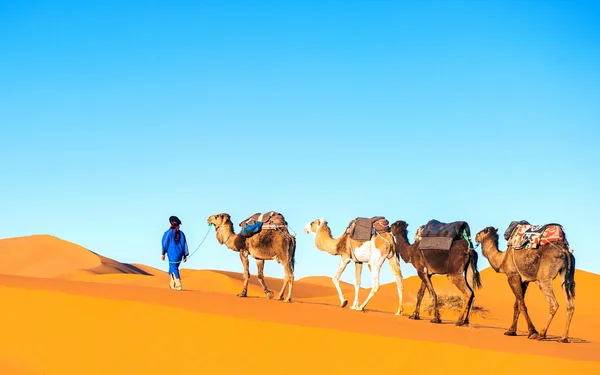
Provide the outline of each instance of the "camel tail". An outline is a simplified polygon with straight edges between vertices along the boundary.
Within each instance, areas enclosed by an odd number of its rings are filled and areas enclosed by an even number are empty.
[[[480,274],[477,267],[478,257],[478,253],[473,249],[469,249],[469,262],[467,268],[467,280],[469,280],[471,285],[474,289],[479,288],[477,289],[482,289],[482,283],[481,279]]]
[[[296,240],[293,236],[290,240],[290,254],[289,261],[288,259],[290,269],[294,272],[295,262],[296,241]]]
[[[564,281],[562,285],[566,293],[566,295],[569,300],[574,299],[575,295],[575,278],[574,280],[575,272],[575,258],[570,251],[565,251],[567,258],[567,264],[565,269],[562,270],[565,272]]]

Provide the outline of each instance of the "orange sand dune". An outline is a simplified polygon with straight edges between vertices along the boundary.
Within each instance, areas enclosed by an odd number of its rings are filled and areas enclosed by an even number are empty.
[[[240,272],[181,269],[184,292],[169,291],[167,272],[140,264],[124,264],[96,254],[75,244],[49,236],[28,236],[0,241],[3,262],[0,267],[0,297],[7,308],[0,322],[4,340],[0,340],[0,374],[43,374],[116,373],[108,368],[119,369],[118,373],[157,373],[166,370],[173,340],[180,342],[184,354],[179,360],[179,371],[244,372],[293,373],[316,370],[320,372],[419,370],[423,364],[419,359],[430,358],[433,350],[446,360],[426,362],[429,370],[464,371],[465,358],[469,358],[469,366],[484,366],[501,361],[504,365],[539,371],[598,371],[600,363],[600,328],[596,323],[600,314],[600,304],[593,293],[600,284],[600,275],[576,270],[576,310],[570,333],[573,344],[552,343],[562,333],[565,321],[564,298],[555,279],[555,291],[561,306],[549,331],[550,341],[543,342],[528,340],[523,336],[525,325],[519,322],[520,337],[506,337],[502,334],[512,320],[514,298],[505,277],[489,268],[482,271],[483,289],[477,291],[471,327],[457,327],[452,324],[459,314],[456,306],[445,306],[441,309],[443,325],[428,323],[430,300],[427,294],[422,306],[423,321],[410,321],[405,315],[412,313],[420,280],[415,276],[404,279],[404,317],[393,316],[399,303],[395,283],[384,284],[363,313],[339,308],[339,298],[329,276],[307,277],[296,281],[292,304],[267,300],[255,275],[251,275],[247,298],[235,297],[242,289],[243,278]],[[525,299],[536,328],[541,329],[548,315],[548,304],[538,288],[532,283]],[[365,344],[360,350],[363,358],[388,357],[395,361],[341,361],[334,353],[357,351],[357,341]],[[433,276],[433,283],[441,299],[448,299],[459,292],[444,276]],[[239,341],[251,345],[264,340],[269,360],[257,355],[258,349],[232,350],[231,343]],[[267,286],[277,294],[282,286],[282,279],[266,277]],[[354,297],[354,286],[341,282],[344,295],[351,303]],[[360,288],[360,303],[365,299],[371,288]],[[225,356],[238,355],[241,361],[224,360]],[[327,366],[316,365],[316,359],[327,361]],[[176,325],[175,333],[169,334],[170,325]],[[413,267],[402,262],[402,270]],[[289,356],[302,359],[289,361]]]
[[[416,322],[390,314],[373,312],[362,313],[324,305],[300,302],[287,304],[262,298],[239,298],[229,295],[197,291],[176,292],[165,289],[48,279],[0,276],[0,297],[9,307],[0,323],[0,329],[8,339],[0,341],[0,358],[9,358],[13,367],[26,363],[31,373],[51,374],[162,373],[170,370],[174,344],[177,348],[177,371],[220,373],[302,373],[314,371],[331,373],[373,371],[420,371],[426,360],[428,371],[465,372],[465,366],[490,370],[490,364],[502,364],[502,369],[518,367],[522,371],[563,371],[593,373],[600,371],[600,344],[596,342],[566,344],[532,341],[522,337],[504,337],[498,329],[477,326],[460,328],[450,324],[434,325],[424,321]],[[364,360],[356,361],[339,360],[340,353],[353,353],[358,350]],[[44,306],[44,313],[40,314],[38,306]],[[427,361],[435,353],[436,361]],[[260,355],[265,350],[267,358]]]
[[[146,272],[132,265],[124,264],[94,253],[76,244],[48,235],[31,235],[33,236],[20,237],[0,240],[0,251],[3,260],[0,264],[0,274],[40,277],[47,277],[70,278],[72,273],[106,274],[111,273],[138,274],[146,274]]]

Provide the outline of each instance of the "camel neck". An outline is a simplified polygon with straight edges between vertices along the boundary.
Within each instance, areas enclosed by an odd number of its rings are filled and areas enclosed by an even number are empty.
[[[218,240],[221,244],[225,244],[227,247],[231,248],[232,247],[227,244],[232,240],[235,235],[234,231],[233,230],[233,225],[222,224],[216,227],[217,238]]]
[[[409,263],[412,258],[411,254],[413,250],[413,245],[415,244],[410,244],[405,232],[403,233],[397,232],[395,236],[396,237],[397,245],[400,255],[404,262]]]
[[[496,272],[499,272],[504,260],[505,252],[499,251],[497,242],[492,239],[485,239],[482,243],[482,251],[483,255],[487,258],[490,265]]]
[[[337,251],[337,247],[341,237],[336,239],[332,238],[330,228],[324,224],[318,228],[315,237],[315,244],[318,249],[326,252],[332,255],[338,255]]]

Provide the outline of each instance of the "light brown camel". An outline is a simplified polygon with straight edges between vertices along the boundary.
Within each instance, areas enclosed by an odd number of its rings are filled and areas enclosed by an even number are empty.
[[[312,233],[315,237],[315,246],[320,250],[341,257],[337,271],[332,280],[337,290],[341,303],[342,308],[346,306],[348,302],[344,297],[339,282],[342,274],[346,267],[351,261],[355,261],[355,292],[354,301],[350,309],[364,311],[365,307],[379,289],[379,276],[382,265],[388,259],[392,273],[395,278],[399,299],[399,304],[396,315],[401,315],[403,310],[402,306],[403,294],[403,278],[401,273],[399,260],[396,253],[396,247],[391,233],[379,233],[368,241],[357,241],[350,238],[346,232],[336,239],[332,238],[330,229],[326,220],[321,218],[305,225],[305,233]],[[363,261],[367,263],[372,275],[372,285],[370,293],[364,302],[359,306],[358,301]]]
[[[574,277],[575,269],[575,258],[564,243],[546,244],[534,249],[524,249],[516,250],[510,246],[502,253],[498,248],[498,229],[493,227],[487,227],[475,235],[475,240],[482,245],[482,253],[488,260],[491,266],[496,272],[506,274],[511,288],[516,298],[514,305],[514,313],[512,325],[504,334],[510,336],[516,336],[517,323],[520,313],[524,315],[528,328],[528,337],[532,339],[542,339],[546,337],[547,331],[559,306],[553,291],[552,280],[560,274],[567,305],[567,319],[564,333],[561,342],[568,342],[568,333],[574,311],[575,283]],[[528,314],[525,302],[525,293],[530,282],[535,282],[545,296],[550,306],[550,311],[546,325],[540,333],[537,332]]]
[[[263,288],[265,294],[269,299],[273,298],[273,294],[266,285],[263,272],[265,260],[275,260],[283,266],[285,275],[282,288],[278,296],[278,300],[282,300],[286,286],[289,286],[288,295],[283,302],[291,302],[294,279],[294,273],[296,241],[294,237],[288,232],[287,227],[283,226],[278,229],[263,229],[250,237],[245,237],[240,234],[234,233],[232,221],[229,214],[225,213],[209,216],[207,222],[215,226],[216,233],[216,237],[219,243],[234,251],[239,252],[244,271],[244,282],[242,292],[237,295],[240,297],[246,297],[250,274],[249,269],[249,255],[256,259],[259,281]]]
[[[412,264],[422,282],[417,295],[417,300],[414,313],[408,319],[420,320],[420,307],[426,287],[432,297],[435,313],[432,323],[441,323],[437,296],[431,280],[431,276],[437,274],[446,276],[460,291],[463,295],[463,309],[456,324],[460,326],[469,324],[469,315],[475,297],[474,288],[481,288],[481,281],[477,266],[478,255],[469,245],[466,240],[462,238],[453,242],[449,250],[419,250],[421,226],[417,232],[414,243],[410,244],[407,235],[407,223],[400,220],[392,224],[390,228],[395,238],[399,253],[404,262]]]

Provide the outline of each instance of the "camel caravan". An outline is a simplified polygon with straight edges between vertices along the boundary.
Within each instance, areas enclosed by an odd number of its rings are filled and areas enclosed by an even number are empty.
[[[378,291],[381,268],[387,259],[396,283],[398,296],[398,308],[395,315],[403,315],[403,279],[399,260],[414,267],[421,282],[414,311],[409,315],[409,319],[420,320],[420,308],[426,289],[432,298],[434,313],[431,323],[442,323],[437,297],[431,277],[444,274],[463,296],[463,308],[455,325],[461,326],[468,325],[476,290],[483,287],[477,266],[478,254],[475,249],[480,244],[482,253],[496,272],[505,273],[510,287],[515,296],[513,323],[504,335],[515,336],[518,318],[522,313],[527,323],[529,339],[544,339],[558,306],[551,282],[560,275],[567,304],[567,322],[561,342],[568,342],[568,333],[574,311],[575,281],[575,260],[562,226],[558,224],[532,225],[526,221],[512,221],[504,234],[508,249],[501,252],[498,248],[498,228],[487,227],[476,234],[474,245],[469,224],[464,221],[444,223],[433,219],[418,227],[411,245],[408,235],[408,224],[400,219],[392,224],[383,216],[357,217],[351,220],[339,237],[334,238],[326,218],[315,219],[304,226],[304,234],[313,235],[316,249],[341,258],[332,280],[343,309],[348,303],[340,286],[341,276],[349,263],[353,262],[355,267],[354,298],[350,309],[362,312]],[[238,253],[243,267],[243,289],[237,296],[246,297],[250,275],[249,268],[249,255],[256,260],[258,279],[268,300],[275,296],[265,283],[263,270],[265,260],[275,260],[284,267],[284,281],[277,299],[291,303],[294,278],[296,235],[290,232],[287,221],[281,213],[271,211],[264,213],[256,213],[239,222],[240,232],[235,234],[230,215],[226,213],[211,215],[206,221],[215,227],[217,242]],[[544,294],[550,306],[550,314],[542,331],[538,333],[530,319],[524,300],[529,282],[535,282]],[[363,263],[367,264],[372,280],[371,290],[363,303],[358,303]]]

